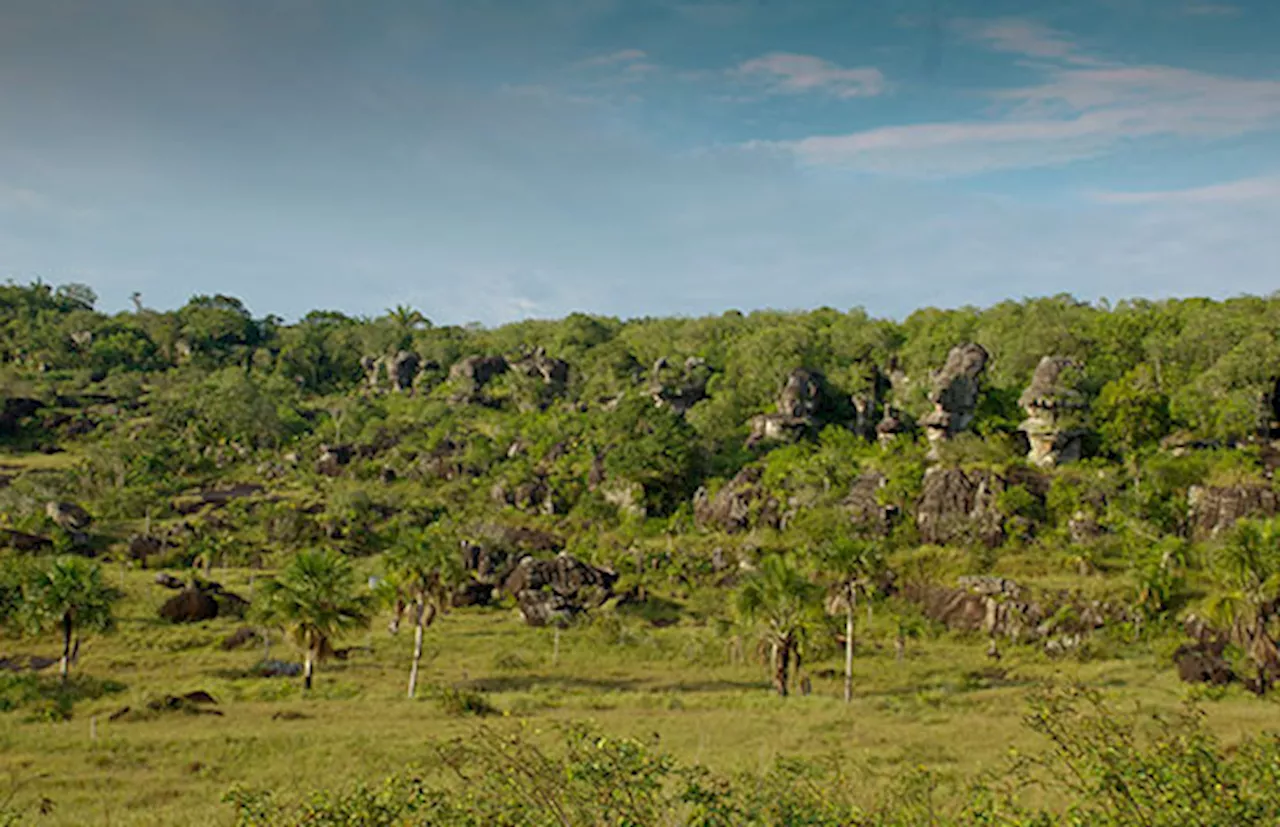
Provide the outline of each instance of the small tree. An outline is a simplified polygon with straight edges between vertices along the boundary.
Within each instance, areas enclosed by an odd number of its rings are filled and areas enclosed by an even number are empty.
[[[828,609],[835,611],[843,611],[845,615],[845,655],[844,700],[851,703],[853,687],[853,659],[856,605],[859,593],[866,595],[869,599],[877,576],[884,571],[884,557],[880,548],[872,542],[849,538],[840,538],[819,548],[815,555],[820,578],[828,586],[829,596]]]
[[[411,700],[415,696],[422,653],[424,632],[439,615],[448,611],[455,592],[466,576],[456,547],[424,531],[403,531],[388,551],[385,560],[388,578],[397,602],[396,618],[392,626],[393,634],[398,628],[398,620],[407,600],[410,605],[414,626],[414,644],[407,694]]]
[[[1244,647],[1257,668],[1259,694],[1264,693],[1269,686],[1269,671],[1280,663],[1280,654],[1269,627],[1280,601],[1280,520],[1241,520],[1236,524],[1228,540],[1219,551],[1215,561],[1218,572],[1218,585],[1208,604],[1208,616],[1228,629],[1233,639]]]
[[[817,615],[820,602],[820,589],[778,554],[762,559],[759,569],[744,582],[737,593],[736,606],[742,618],[762,626],[764,639],[771,649],[771,665],[774,688],[780,696],[787,696],[792,661],[801,653],[804,640]]]
[[[332,654],[332,640],[344,632],[368,627],[372,612],[372,599],[370,595],[358,592],[355,575],[349,561],[338,552],[326,549],[300,552],[275,578],[263,580],[256,609],[264,623],[282,628],[291,641],[304,652],[304,689],[311,689],[315,664]]]
[[[26,628],[37,633],[57,628],[62,632],[63,648],[59,668],[61,680],[67,681],[72,660],[79,647],[79,634],[89,632],[110,632],[116,625],[112,607],[123,596],[120,592],[109,587],[105,582],[100,565],[83,557],[61,556],[34,570],[23,585],[19,612],[24,616]]]

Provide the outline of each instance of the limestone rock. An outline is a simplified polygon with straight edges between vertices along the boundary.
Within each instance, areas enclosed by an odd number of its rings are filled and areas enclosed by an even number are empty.
[[[820,373],[803,368],[798,368],[789,374],[777,399],[775,413],[758,415],[751,420],[751,433],[746,444],[751,447],[762,442],[781,442],[792,441],[816,428],[816,416],[821,406],[824,390],[824,379]]]
[[[1019,405],[1027,412],[1027,418],[1018,428],[1026,435],[1029,445],[1028,460],[1039,467],[1050,467],[1078,460],[1081,454],[1081,439],[1085,432],[1079,421],[1080,414],[1086,407],[1085,399],[1079,388],[1081,369],[1080,363],[1066,358],[1045,356],[1038,364],[1031,383],[1020,398]]]
[[[658,359],[653,366],[650,374],[649,393],[657,407],[669,407],[677,413],[682,415],[699,402],[706,398],[706,389],[711,373],[704,360],[696,357],[689,357],[680,369],[673,368],[665,358]]]
[[[1188,490],[1188,502],[1193,536],[1199,539],[1214,537],[1231,528],[1239,519],[1251,517],[1270,517],[1280,513],[1280,498],[1271,487],[1261,484],[1218,487],[1192,485]]]
[[[780,503],[774,498],[767,495],[760,484],[764,471],[754,465],[741,470],[712,497],[703,486],[694,495],[694,508],[695,520],[699,526],[732,533],[742,532],[757,526],[778,527],[781,523]]]
[[[526,623],[531,626],[542,626],[567,619],[604,603],[612,594],[613,586],[619,577],[616,573],[587,564],[562,552],[553,559],[541,560],[525,556],[503,583],[502,591],[513,596]]]
[[[67,531],[84,531],[92,522],[92,518],[87,511],[78,505],[70,502],[51,501],[46,504],[46,515],[58,526]]]
[[[877,471],[868,471],[861,474],[854,483],[843,504],[855,525],[874,535],[881,536],[888,536],[897,511],[896,507],[883,505],[879,502],[877,494],[887,483],[887,479]]]
[[[163,604],[159,610],[159,616],[174,623],[188,623],[209,620],[222,616],[243,617],[248,609],[248,602],[235,593],[227,591],[218,583],[193,578],[192,582]]]
[[[973,342],[953,347],[942,369],[933,374],[929,400],[934,406],[934,410],[920,419],[920,423],[932,445],[950,439],[967,429],[971,423],[977,406],[980,387],[979,382],[989,357],[985,349]]]
[[[1024,485],[1033,496],[1042,499],[1047,488],[1047,482],[1039,474],[1014,471],[1007,477],[986,469],[943,468],[934,466],[926,471],[921,496],[916,508],[916,520],[922,542],[939,545],[978,543],[994,548],[1004,541],[1006,515],[1000,511],[999,495],[1013,485]]]
[[[480,403],[484,401],[483,391],[486,385],[496,377],[506,373],[511,368],[508,362],[503,356],[486,356],[476,355],[465,358],[454,364],[449,373],[449,380],[458,387],[452,399],[456,403]]]
[[[892,406],[886,406],[884,416],[875,428],[877,440],[883,445],[890,445],[899,435],[909,435],[914,433],[914,422],[898,409]]]

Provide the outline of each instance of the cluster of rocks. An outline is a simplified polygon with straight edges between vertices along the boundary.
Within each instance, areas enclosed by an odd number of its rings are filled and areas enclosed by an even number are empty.
[[[1047,480],[1038,474],[1014,468],[1003,474],[989,469],[966,469],[935,466],[928,469],[924,476],[922,493],[916,507],[916,522],[922,542],[939,545],[979,543],[993,548],[1004,542],[1011,521],[1027,519],[1018,515],[1005,514],[1001,506],[1001,494],[1014,486],[1023,486],[1032,497],[1042,502],[1048,487]]]
[[[788,442],[816,430],[817,415],[822,404],[825,390],[824,377],[818,372],[799,367],[790,373],[777,400],[775,413],[758,415],[751,420],[751,432],[746,445],[752,447],[762,442]]]
[[[164,602],[158,611],[159,616],[173,623],[190,623],[206,621],[221,617],[244,617],[250,604],[246,600],[233,592],[227,591],[221,584],[193,577],[189,584],[167,573],[161,573],[156,576],[156,585],[179,592]]]
[[[936,457],[936,447],[939,442],[949,440],[970,426],[977,407],[980,388],[979,381],[989,358],[986,350],[973,342],[952,348],[943,367],[932,375],[932,387],[927,398],[934,408],[919,421],[931,446],[931,455]]]
[[[1264,483],[1227,486],[1191,486],[1188,490],[1189,519],[1192,536],[1198,539],[1213,538],[1228,530],[1240,519],[1256,517],[1271,517],[1280,513],[1280,497],[1273,488]]]
[[[677,413],[682,415],[699,402],[707,397],[707,386],[711,376],[711,370],[703,359],[696,357],[690,357],[680,366],[674,366],[665,358],[659,358],[651,368],[648,389],[648,393],[657,407],[668,407]]]
[[[619,578],[615,572],[593,566],[563,552],[551,559],[539,559],[529,556],[522,557],[503,582],[502,591],[514,597],[522,617],[527,625],[536,627],[563,623],[584,612],[600,606],[613,595],[613,587]]]
[[[712,528],[730,533],[738,533],[758,526],[776,528],[780,526],[783,517],[780,502],[766,492],[762,484],[763,469],[757,466],[747,466],[741,470],[712,497],[704,486],[698,489],[693,500],[695,521],[700,527]]]
[[[368,389],[375,392],[385,389],[394,392],[412,392],[420,379],[427,375],[428,370],[438,370],[439,366],[432,362],[424,363],[419,355],[411,351],[400,350],[393,354],[389,354],[382,357],[365,356],[360,360]]]

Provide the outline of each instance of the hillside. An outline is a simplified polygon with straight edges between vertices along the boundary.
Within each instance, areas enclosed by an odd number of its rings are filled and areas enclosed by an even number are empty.
[[[762,771],[778,755],[853,753],[881,769],[935,763],[952,782],[996,765],[1010,744],[1032,744],[1017,725],[1032,688],[1064,676],[1171,710],[1197,679],[1211,729],[1232,740],[1256,731],[1274,710],[1266,691],[1280,668],[1269,626],[1280,603],[1280,488],[1280,296],[1087,304],[1062,295],[979,308],[920,309],[900,322],[831,309],[628,321],[583,315],[494,328],[437,326],[409,307],[369,320],[319,310],[294,323],[254,315],[231,296],[197,297],[178,310],[101,314],[88,287],[0,286],[0,528],[6,541],[0,608],[21,616],[22,573],[64,554],[99,561],[106,581],[122,589],[116,635],[86,636],[71,694],[23,658],[54,653],[58,634],[33,635],[15,619],[0,641],[1,768],[27,779],[15,801],[70,801],[47,818],[73,823],[97,805],[73,782],[88,717],[110,734],[92,786],[116,806],[171,819],[246,779],[293,792],[389,775],[414,752],[395,735],[406,720],[432,737],[468,732],[446,703],[397,710],[408,665],[408,636],[384,633],[392,602],[378,602],[372,631],[350,631],[343,659],[320,663],[313,692],[259,671],[259,590],[307,550],[335,549],[377,597],[397,582],[392,564],[407,547],[444,548],[459,570],[428,630],[423,697],[463,697],[535,723],[593,718],[609,731],[661,737],[680,757],[720,769]],[[778,564],[813,587],[797,637],[783,641],[744,598]],[[120,708],[199,689],[214,693],[226,718],[107,717]],[[124,778],[140,786],[162,755],[198,769],[169,775],[173,799],[105,792]],[[304,737],[276,732],[280,711],[315,719]],[[841,701],[846,642],[856,658],[850,708]],[[272,657],[301,659],[276,633]],[[309,774],[288,770],[288,750],[296,749]],[[367,759],[354,773],[344,757],[355,748]],[[991,737],[963,747],[979,721]],[[839,551],[861,555],[847,575]],[[222,643],[244,627],[241,649]]]

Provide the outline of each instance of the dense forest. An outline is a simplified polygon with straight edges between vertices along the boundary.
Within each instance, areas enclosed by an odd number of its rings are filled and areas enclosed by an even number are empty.
[[[959,574],[1120,574],[1125,622],[1166,616],[1196,594],[1197,549],[1220,541],[1240,518],[1267,517],[1278,511],[1272,479],[1280,402],[1280,298],[1195,299],[1089,304],[1064,295],[973,308],[919,310],[899,322],[850,311],[724,313],[715,317],[623,320],[578,314],[556,321],[531,320],[495,328],[436,326],[418,310],[399,306],[372,320],[316,310],[291,325],[274,316],[259,318],[232,296],[197,296],[175,311],[98,312],[89,287],[10,284],[0,289],[1,429],[11,455],[67,460],[7,466],[0,501],[10,543],[17,548],[75,550],[151,566],[278,566],[301,549],[330,544],[354,559],[377,554],[416,530],[463,549],[473,570],[562,551],[621,576],[618,591],[688,593],[775,553],[817,560],[833,542],[871,543],[890,557],[896,581],[940,581]]]

